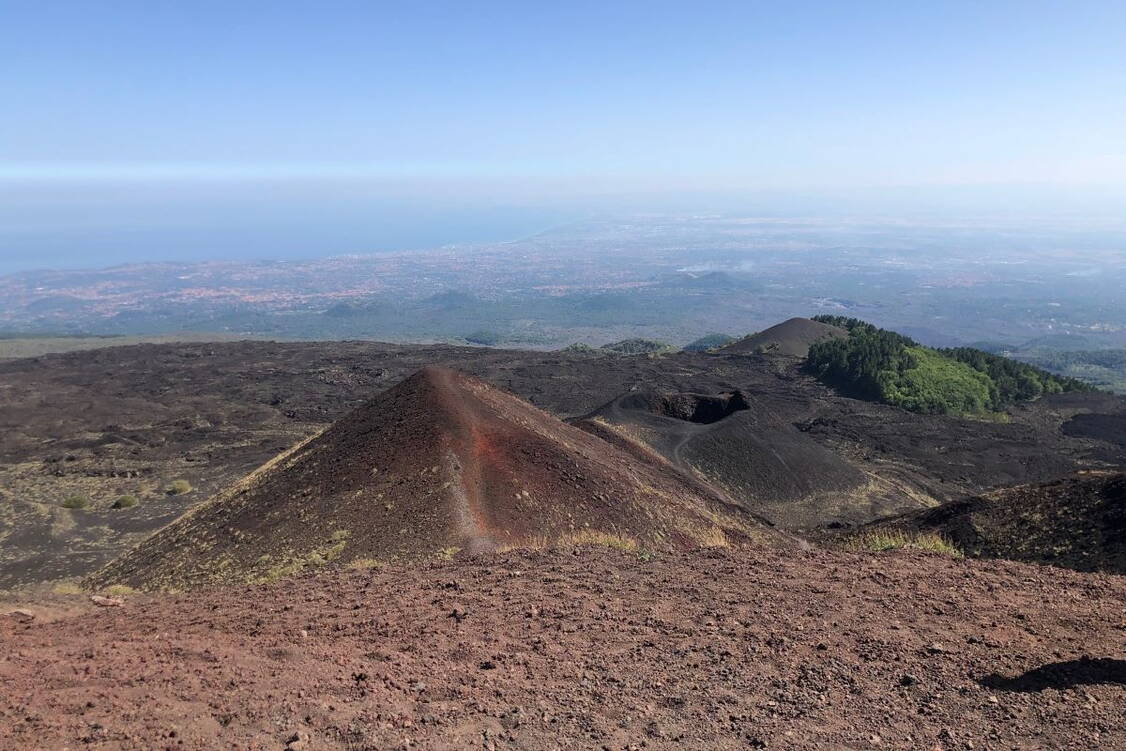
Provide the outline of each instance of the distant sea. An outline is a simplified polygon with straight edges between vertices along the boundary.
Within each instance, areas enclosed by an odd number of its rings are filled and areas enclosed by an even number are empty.
[[[436,200],[374,196],[278,193],[263,185],[260,191],[208,195],[156,192],[149,198],[141,189],[99,191],[96,185],[83,190],[72,187],[55,195],[40,187],[29,195],[0,189],[0,274],[39,269],[94,268],[147,261],[256,260],[288,260],[430,248],[448,244],[502,242],[523,238],[579,217],[572,211],[444,198]]]

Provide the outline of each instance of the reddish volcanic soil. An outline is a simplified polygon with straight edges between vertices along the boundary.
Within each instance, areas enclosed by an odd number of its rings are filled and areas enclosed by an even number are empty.
[[[723,550],[663,554],[652,560],[609,549],[582,548],[575,551],[515,552],[359,572],[330,571],[253,587],[204,590],[192,594],[126,597],[125,606],[34,618],[0,617],[0,749],[227,749],[680,748],[693,749],[1126,749],[1126,578],[1003,562],[960,561],[921,553],[871,554]]]
[[[601,539],[650,550],[732,543],[793,546],[794,541],[770,530],[739,505],[667,465],[661,458],[629,442],[616,447],[474,377],[441,368],[428,366],[345,416],[323,433],[278,458],[156,534],[88,579],[95,589],[118,583],[149,590],[268,580],[331,560],[343,563],[359,559],[397,561],[518,547],[544,547],[562,542]]]

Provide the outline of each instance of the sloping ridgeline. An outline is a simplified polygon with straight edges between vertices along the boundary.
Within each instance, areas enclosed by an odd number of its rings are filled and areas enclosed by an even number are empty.
[[[833,316],[818,316],[813,320],[847,329],[848,338],[817,342],[811,346],[806,362],[807,369],[823,381],[859,398],[883,402],[915,412],[930,414],[979,414],[1000,411],[1017,402],[1035,399],[1043,394],[1067,391],[1089,391],[1091,387],[1075,379],[1054,375],[1024,363],[970,348],[936,350],[924,347],[906,336],[879,328],[858,319]]]

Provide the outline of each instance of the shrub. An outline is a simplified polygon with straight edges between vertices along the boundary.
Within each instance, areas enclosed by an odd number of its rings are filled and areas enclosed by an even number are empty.
[[[166,494],[174,496],[175,495],[181,495],[192,491],[192,486],[185,480],[179,479],[171,482],[165,489]]]
[[[70,509],[84,509],[90,507],[90,499],[83,495],[78,494],[74,494],[65,498],[62,503],[62,507]]]
[[[124,509],[133,507],[138,505],[138,499],[132,495],[126,494],[118,497],[110,507],[114,509]]]

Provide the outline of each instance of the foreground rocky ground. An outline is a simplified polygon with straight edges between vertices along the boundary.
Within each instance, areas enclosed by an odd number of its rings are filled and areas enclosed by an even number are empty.
[[[585,547],[574,551],[518,552],[398,568],[327,572],[261,586],[125,598],[124,606],[99,608],[76,599],[4,604],[0,613],[20,607],[32,613],[0,617],[0,748],[255,749],[521,748],[1020,749],[1126,749],[1126,577],[1086,574],[1016,563],[963,561],[922,553],[855,554],[819,551],[791,554],[720,549],[656,557]]]

